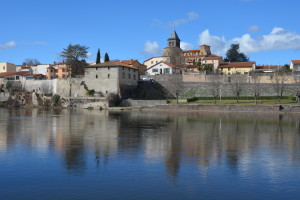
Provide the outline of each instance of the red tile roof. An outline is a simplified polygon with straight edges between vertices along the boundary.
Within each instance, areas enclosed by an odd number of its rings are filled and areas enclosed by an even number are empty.
[[[181,68],[170,63],[165,62],[161,62],[169,66],[170,67],[178,69],[179,69]]]
[[[169,57],[167,56],[155,56],[157,57],[152,57],[144,61],[145,62],[146,62],[154,58]]]
[[[300,64],[300,60],[292,60],[291,62],[294,64]]]
[[[181,51],[182,53],[193,52],[200,52],[200,50],[184,50],[186,51]]]
[[[231,63],[224,63],[218,66],[218,68],[248,68],[254,66],[252,65],[256,63],[254,62],[233,62]]]
[[[268,65],[264,66],[256,66],[256,69],[278,69],[281,67],[278,65]]]
[[[0,73],[0,78],[3,78],[9,76],[16,75],[20,75],[22,76],[29,73],[26,71],[20,71],[18,72],[8,72]]]
[[[86,68],[90,68],[103,67],[117,67],[121,66],[122,67],[126,67],[134,69],[139,69],[135,67],[127,64],[125,64],[119,61],[108,61],[110,62],[106,62],[94,65],[91,65]]]
[[[131,65],[135,62],[137,62],[137,60],[122,60],[119,62],[129,65]]]

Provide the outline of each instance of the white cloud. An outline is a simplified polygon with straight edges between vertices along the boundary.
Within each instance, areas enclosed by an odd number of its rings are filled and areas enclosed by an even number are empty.
[[[189,12],[188,14],[187,12],[187,17],[185,18],[178,19],[168,23],[166,26],[169,27],[175,27],[181,25],[179,24],[183,24],[198,18],[200,16],[197,13],[193,12]]]
[[[161,50],[157,42],[156,41],[152,42],[150,41],[146,41],[144,45],[144,49],[143,50],[144,54],[153,55],[162,53],[161,52]]]
[[[284,28],[275,27],[269,34],[260,36],[256,38],[252,38],[250,34],[245,34],[240,37],[232,38],[234,39],[227,40],[223,37],[218,36],[214,36],[210,34],[209,30],[206,30],[199,34],[199,44],[207,44],[211,46],[213,52],[219,55],[223,56],[229,47],[233,43],[239,43],[241,52],[248,54],[265,51],[272,50],[281,50],[296,49],[300,49],[300,34],[283,29]]]
[[[252,32],[256,32],[260,31],[260,27],[256,25],[253,25],[249,27],[248,30],[248,31]]]
[[[187,50],[193,49],[193,45],[189,43],[185,42],[180,42],[180,46],[182,48],[180,49]]]
[[[16,43],[13,41],[9,41],[9,42],[2,44],[0,44],[0,50],[4,50],[9,48],[12,47],[16,46]]]

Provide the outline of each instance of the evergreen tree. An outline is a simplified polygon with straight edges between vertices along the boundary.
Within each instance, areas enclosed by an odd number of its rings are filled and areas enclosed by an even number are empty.
[[[239,49],[239,44],[231,44],[231,45],[230,49],[226,52],[226,58],[224,60],[227,62],[248,62],[249,60],[249,59],[245,54],[240,52]]]
[[[71,76],[74,77],[77,75],[81,75],[84,74],[84,70],[87,65],[86,60],[88,51],[87,53],[88,47],[77,44],[75,45],[69,44],[67,48],[63,49],[63,51],[59,54],[70,68]]]
[[[104,61],[105,62],[109,62],[110,61],[109,58],[108,54],[106,53],[105,52]]]
[[[96,60],[96,64],[97,64],[101,63],[100,58],[101,58],[100,53],[100,49],[98,49]]]

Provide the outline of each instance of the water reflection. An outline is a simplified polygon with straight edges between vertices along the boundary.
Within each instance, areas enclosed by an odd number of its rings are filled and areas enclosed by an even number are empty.
[[[83,175],[90,164],[88,160],[92,155],[93,165],[98,168],[109,164],[111,157],[129,162],[142,162],[148,164],[162,164],[166,171],[166,175],[174,179],[181,174],[182,167],[191,166],[197,166],[200,174],[205,175],[215,166],[227,167],[233,174],[238,173],[244,175],[251,172],[255,165],[259,165],[270,177],[278,175],[277,171],[288,165],[299,165],[300,157],[300,120],[299,115],[230,113],[184,113],[176,114],[172,113],[136,112],[111,112],[103,111],[69,110],[46,111],[36,109],[32,110],[20,109],[0,109],[0,124],[1,128],[0,139],[0,155],[5,156],[9,151],[18,148],[34,150],[38,156],[49,156],[49,152],[53,152],[58,157],[62,159],[62,164],[69,174],[78,175]],[[284,161],[285,166],[281,165]]]

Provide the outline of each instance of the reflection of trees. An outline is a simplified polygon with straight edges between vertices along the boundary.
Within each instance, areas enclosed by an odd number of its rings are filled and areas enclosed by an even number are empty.
[[[239,170],[241,162],[258,153],[255,151],[261,147],[275,154],[274,148],[288,150],[288,159],[292,162],[300,163],[300,124],[299,115],[271,114],[216,113],[164,113],[132,112],[60,111],[62,112],[50,111],[13,109],[2,112],[1,119],[3,130],[0,134],[0,138],[4,142],[2,148],[13,148],[19,143],[35,148],[34,144],[45,140],[47,149],[54,146],[57,151],[63,155],[63,164],[70,173],[79,174],[84,172],[88,152],[94,152],[93,162],[99,167],[102,161],[107,164],[110,156],[117,153],[130,156],[142,153],[150,160],[156,158],[155,162],[162,162],[171,177],[177,177],[183,162],[187,162],[198,165],[200,169],[206,170],[214,164],[223,164],[224,160],[227,166],[234,170]],[[86,150],[92,147],[92,151]],[[38,117],[32,119],[33,115]]]
[[[65,146],[65,159],[66,169],[70,170],[71,173],[78,174],[83,173],[84,168],[85,164],[84,145],[83,140],[84,142],[83,134],[84,136],[84,132],[83,130],[79,132],[75,129],[77,128],[75,124],[73,123],[77,121],[77,120],[72,118],[72,116],[76,116],[77,115],[72,115],[72,111],[68,117],[68,139]]]
[[[180,128],[178,122],[178,116],[177,116],[174,123],[170,124],[172,125],[170,139],[170,146],[165,159],[166,166],[168,173],[171,177],[175,178],[179,172],[180,164],[181,148],[182,136]]]

